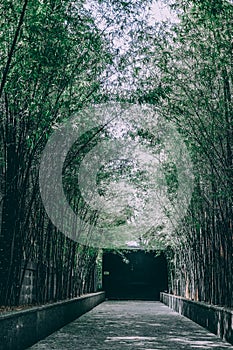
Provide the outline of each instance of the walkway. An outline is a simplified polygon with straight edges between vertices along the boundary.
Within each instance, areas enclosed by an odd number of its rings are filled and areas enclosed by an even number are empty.
[[[172,311],[166,306],[158,302],[136,301],[107,301],[81,317],[30,348],[34,350],[51,349],[63,350],[67,349],[78,350],[108,350],[112,349],[117,350],[154,350],[207,349],[233,349],[231,345],[222,341],[215,336],[196,324]]]

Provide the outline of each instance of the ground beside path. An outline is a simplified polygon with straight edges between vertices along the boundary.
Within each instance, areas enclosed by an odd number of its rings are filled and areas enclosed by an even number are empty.
[[[206,330],[188,319],[174,312],[160,302],[136,301],[106,301],[75,321],[67,325],[30,348],[32,350],[52,349],[63,350],[67,349],[80,350],[151,350],[210,349],[233,349],[231,345],[222,341]]]

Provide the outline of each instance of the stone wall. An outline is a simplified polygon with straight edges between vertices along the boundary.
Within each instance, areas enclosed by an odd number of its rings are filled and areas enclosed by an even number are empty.
[[[180,297],[165,293],[161,293],[160,298],[161,302],[168,306],[175,311],[197,323],[207,329],[221,338],[233,344],[233,310],[222,307],[211,305],[201,302],[197,302]]]
[[[36,299],[35,287],[36,269],[36,264],[31,262],[29,262],[27,266],[27,268],[25,272],[22,287],[20,293],[20,305],[25,305],[34,303]]]
[[[19,304],[22,305],[29,305],[38,303],[36,292],[36,286],[37,272],[38,274],[37,268],[37,264],[33,262],[28,262],[24,275],[22,286],[20,291],[20,295]],[[50,267],[49,271],[49,275],[46,274],[46,269],[47,269],[46,265],[43,265],[45,276],[50,279],[48,283],[49,289],[47,292],[50,297],[49,300],[55,300],[56,288],[56,274],[52,266]],[[93,272],[91,288],[87,291],[91,293],[96,292],[100,290],[100,282],[98,272],[96,267]],[[22,274],[24,268],[22,266]],[[24,266],[25,262],[21,265]]]
[[[55,303],[38,307],[34,307],[27,310],[12,312],[0,315],[0,350],[22,350],[27,348],[70,322],[71,322],[83,314],[87,312],[105,300],[105,292],[99,292],[85,295],[81,297],[70,300]]]

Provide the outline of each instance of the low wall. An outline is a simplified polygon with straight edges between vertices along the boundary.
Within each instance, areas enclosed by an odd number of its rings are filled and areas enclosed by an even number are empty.
[[[228,342],[233,344],[233,310],[208,304],[201,302],[197,302],[193,301],[180,297],[164,293],[160,293],[160,299],[164,304],[168,306],[175,311],[197,323]]]
[[[71,300],[58,302],[52,304],[35,307],[22,311],[18,311],[0,315],[0,350],[23,350],[49,335],[93,308],[105,300],[105,292],[100,292],[98,293],[88,294]]]

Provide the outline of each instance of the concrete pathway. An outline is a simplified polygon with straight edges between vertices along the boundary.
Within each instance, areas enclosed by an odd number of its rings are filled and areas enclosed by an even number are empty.
[[[107,301],[68,325],[59,330],[30,348],[34,350],[51,349],[63,350],[67,349],[78,350],[108,350],[112,349],[117,350],[156,350],[205,349],[233,349],[231,345],[222,341],[215,336],[186,318],[174,312],[164,305],[159,302],[135,301]]]

